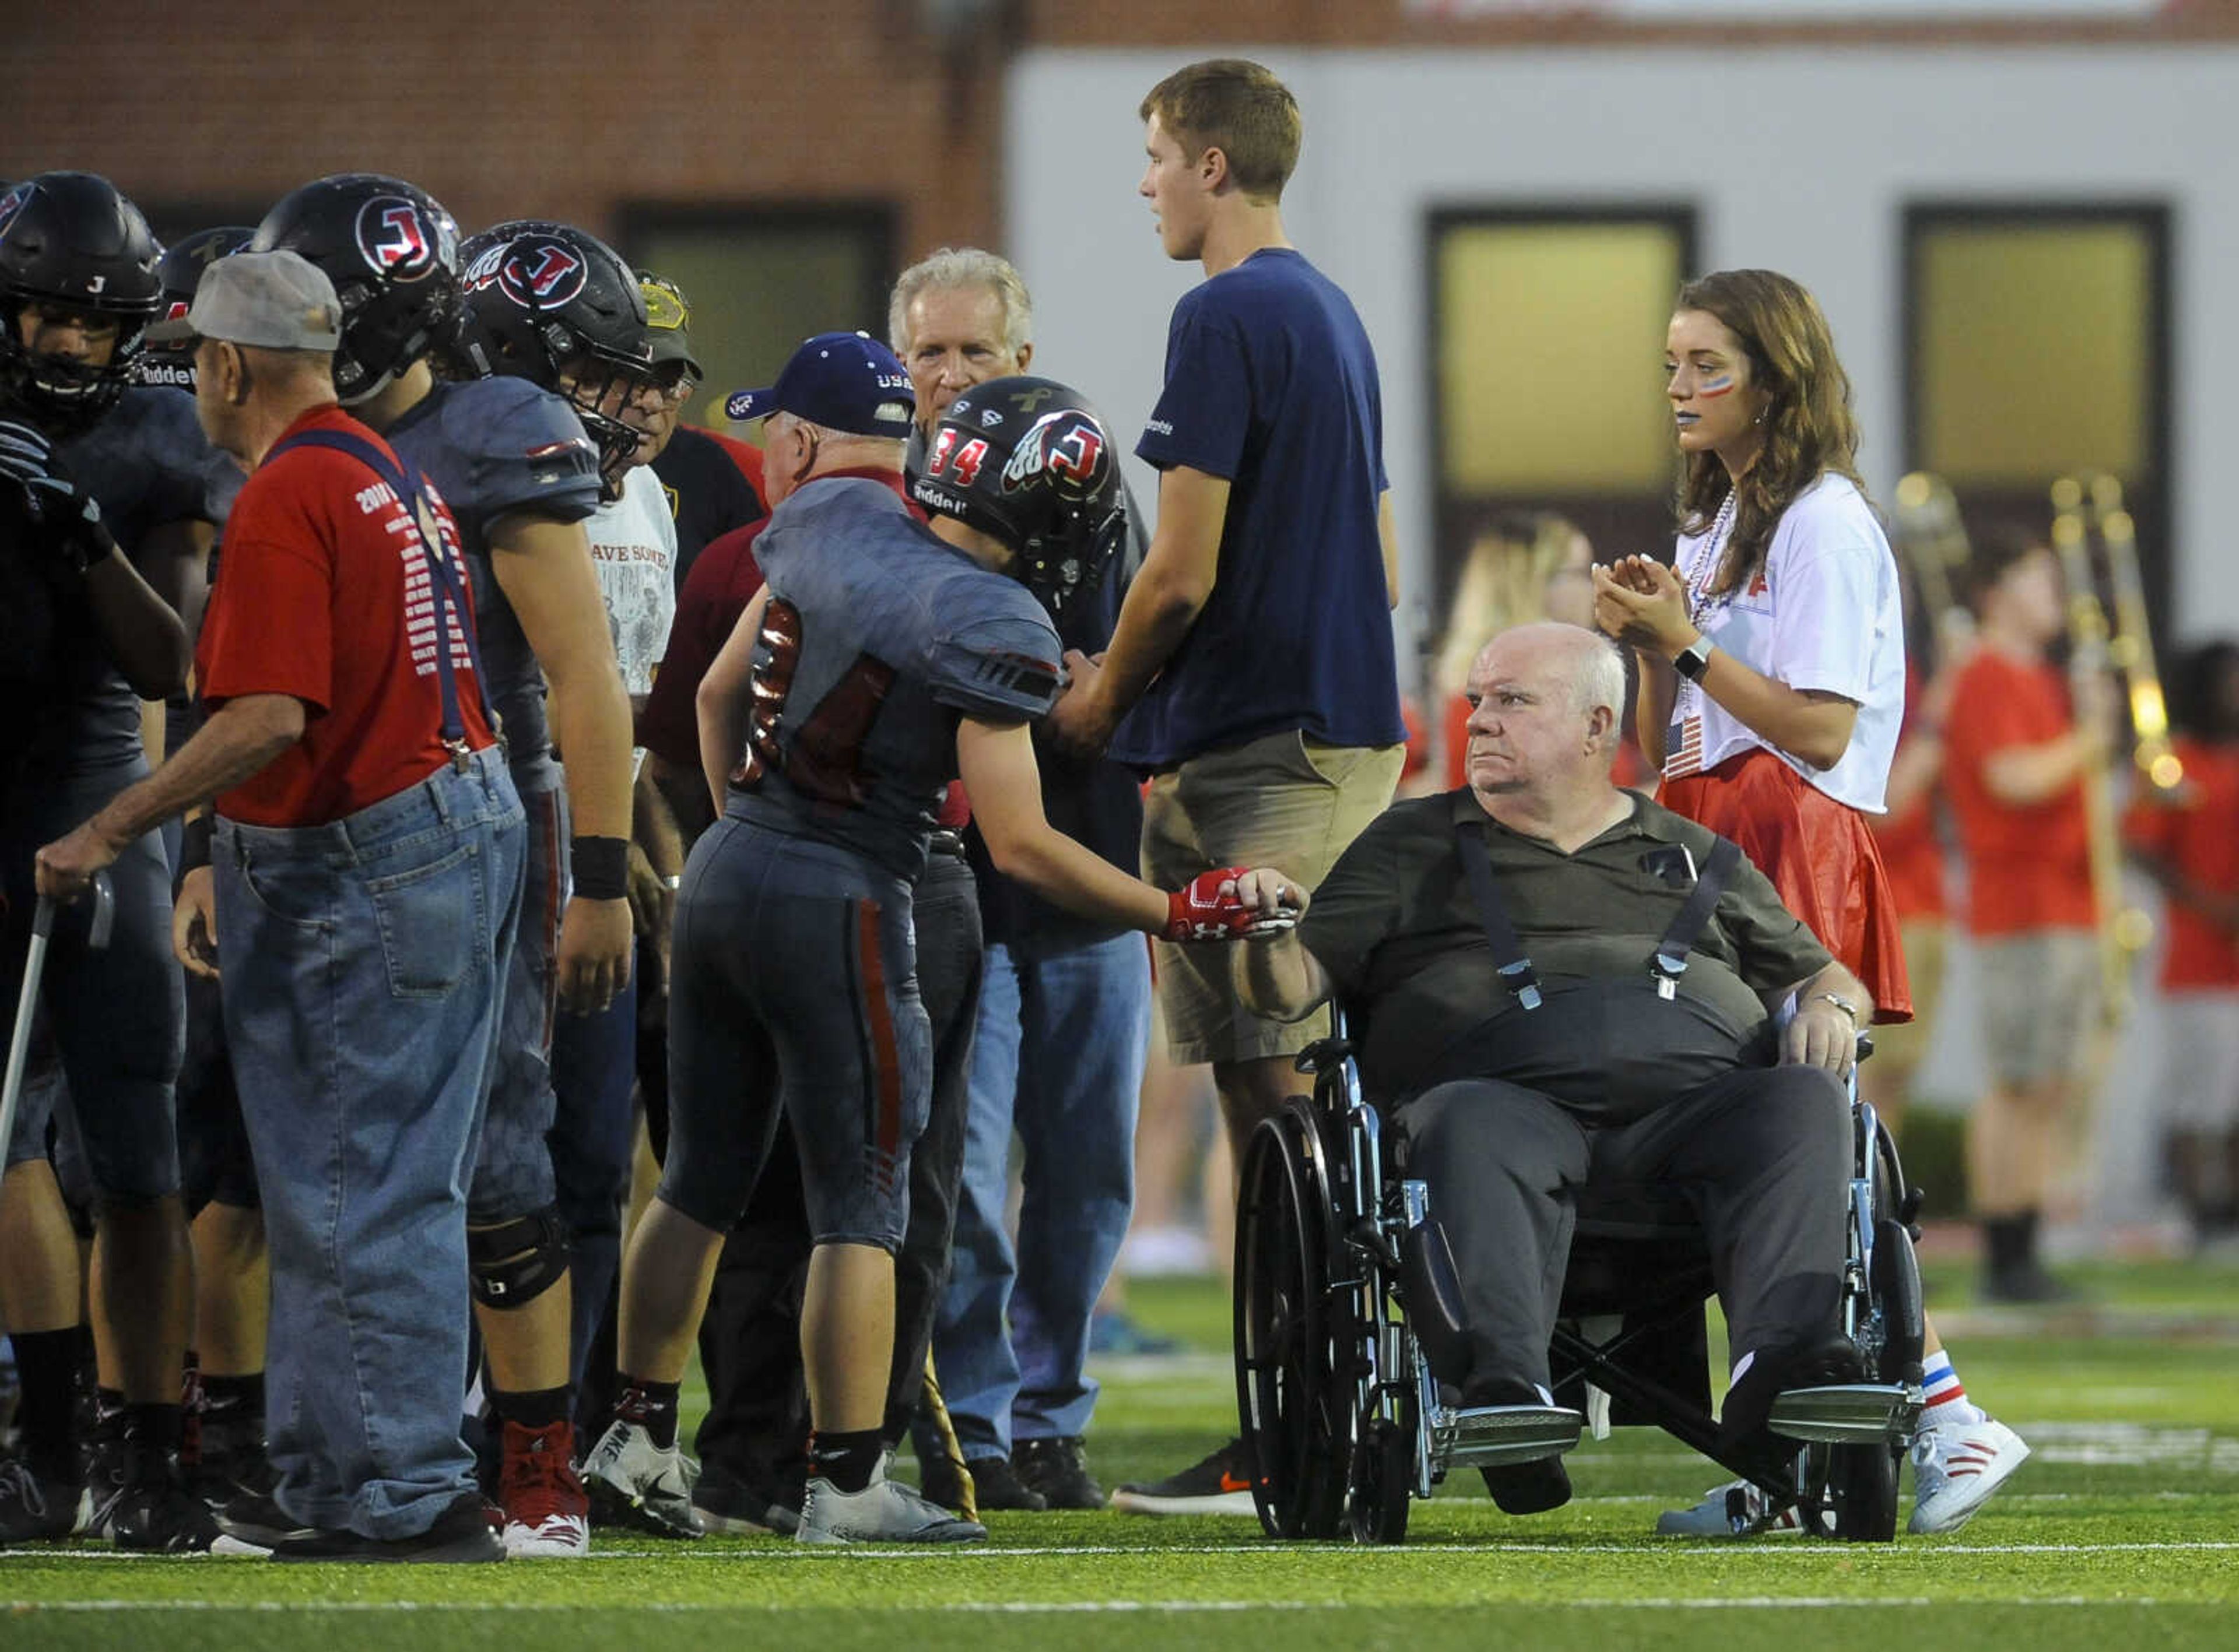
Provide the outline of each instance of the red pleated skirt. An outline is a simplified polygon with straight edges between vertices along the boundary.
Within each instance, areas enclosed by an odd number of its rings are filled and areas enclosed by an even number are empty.
[[[1658,802],[1734,841],[1771,880],[1786,907],[1808,926],[1833,955],[1867,986],[1881,1023],[1910,1021],[1913,1011],[1892,891],[1867,820],[1860,812],[1824,794],[1769,751],[1756,747],[1727,759],[1709,771],[1660,782]]]

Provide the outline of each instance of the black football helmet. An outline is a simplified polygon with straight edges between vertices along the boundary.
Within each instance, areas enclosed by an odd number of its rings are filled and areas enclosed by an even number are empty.
[[[462,249],[465,319],[457,341],[461,368],[471,376],[520,376],[568,397],[601,454],[601,474],[611,494],[639,450],[640,433],[617,416],[630,397],[657,376],[646,300],[633,269],[603,242],[577,228],[553,222],[525,220],[503,223],[470,237]]]
[[[345,405],[356,405],[375,395],[415,362],[450,344],[461,319],[458,230],[451,216],[426,192],[402,180],[378,174],[334,175],[300,187],[269,209],[250,243],[252,250],[292,249],[321,269],[334,287],[343,313],[341,343],[332,363],[338,399]]]
[[[163,299],[158,319],[169,322],[186,315],[203,269],[212,262],[243,249],[249,244],[255,230],[247,226],[227,226],[196,231],[165,249],[156,268]],[[170,344],[149,344],[134,363],[133,378],[136,383],[171,386],[192,392],[196,384],[194,345],[191,340]]]
[[[39,174],[0,194],[0,400],[15,405],[51,437],[65,440],[91,428],[121,397],[162,298],[156,268],[162,251],[140,210],[106,179],[90,173],[58,171]],[[21,316],[27,305],[44,302],[115,320],[119,328],[108,362],[101,365],[33,352],[25,342]]]
[[[1010,546],[1018,559],[1012,570],[1055,619],[1093,592],[1127,537],[1126,496],[1108,432],[1091,406],[1073,389],[1046,378],[1015,375],[975,385],[951,402],[931,432],[922,470],[912,479],[912,495],[927,508],[956,517]]]

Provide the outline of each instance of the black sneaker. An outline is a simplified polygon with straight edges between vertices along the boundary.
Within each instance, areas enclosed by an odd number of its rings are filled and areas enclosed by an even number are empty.
[[[734,1535],[779,1534],[790,1536],[798,1531],[805,1494],[806,1461],[789,1473],[767,1479],[744,1476],[710,1467],[692,1490],[691,1507],[708,1531]]]
[[[118,1550],[176,1554],[208,1552],[223,1534],[207,1504],[185,1489],[175,1476],[163,1475],[127,1485],[109,1505],[108,1533]]]
[[[1559,1508],[1569,1502],[1573,1492],[1561,1456],[1556,1456],[1480,1468],[1479,1473],[1497,1507],[1510,1516],[1537,1514]],[[1551,1396],[1533,1384],[1506,1380],[1472,1390],[1462,1397],[1465,1407],[1550,1404]]]
[[[1122,1511],[1153,1516],[1226,1515],[1257,1516],[1252,1485],[1254,1468],[1241,1438],[1232,1440],[1191,1468],[1158,1483],[1124,1483],[1111,1495],[1111,1506]]]
[[[268,1549],[282,1541],[305,1534],[309,1530],[284,1513],[269,1492],[259,1492],[243,1488],[211,1509],[220,1529],[239,1543]]]
[[[504,1545],[489,1524],[482,1499],[477,1493],[457,1500],[425,1532],[404,1538],[384,1540],[368,1537],[351,1531],[318,1531],[287,1538],[273,1547],[270,1558],[279,1562],[466,1563],[499,1562],[507,1558]]]
[[[1023,1483],[1011,1458],[999,1455],[971,1457],[967,1462],[974,1489],[976,1509],[982,1513],[989,1511],[1043,1511],[1049,1506],[1043,1496]],[[951,1509],[961,1509],[960,1486],[953,1464],[939,1460],[924,1466],[924,1495],[930,1500]]]
[[[67,1539],[79,1529],[82,1506],[88,1501],[83,1480],[44,1473],[27,1459],[19,1457],[0,1462],[0,1546],[24,1542]]]
[[[1987,1303],[2008,1305],[2055,1305],[2078,1301],[2081,1292],[2032,1261],[2026,1265],[1987,1274],[1981,1290],[1982,1299]]]
[[[1103,1509],[1106,1493],[1086,1468],[1084,1442],[1079,1436],[1023,1440],[1015,1443],[1011,1461],[1019,1481],[1033,1492],[1039,1493],[1050,1509],[1083,1510]]]
[[[98,1416],[88,1444],[84,1449],[88,1516],[83,1529],[95,1537],[110,1537],[117,1503],[129,1484],[123,1417],[121,1411]]]

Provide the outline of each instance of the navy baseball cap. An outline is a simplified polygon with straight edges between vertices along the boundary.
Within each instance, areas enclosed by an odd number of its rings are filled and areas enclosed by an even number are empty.
[[[770,388],[738,391],[726,400],[726,414],[734,422],[762,418],[781,411],[834,430],[867,436],[906,439],[914,428],[914,397],[908,375],[898,358],[886,347],[862,332],[834,332],[812,336],[795,350]]]

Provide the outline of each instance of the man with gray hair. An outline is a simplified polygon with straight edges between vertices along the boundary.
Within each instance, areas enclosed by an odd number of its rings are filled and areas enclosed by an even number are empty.
[[[1150,975],[1146,950],[1131,932],[1085,920],[1039,898],[994,868],[979,832],[967,828],[960,840],[976,889],[984,958],[967,1063],[969,1105],[946,1106],[938,1085],[925,1151],[940,1204],[927,1212],[935,1283],[947,1277],[931,1338],[935,1363],[980,1508],[1096,1509],[1105,1494],[1086,1467],[1084,1442],[1099,1388],[1085,1370],[1092,1317],[1133,1214],[1135,1116],[1149,1032]],[[889,308],[893,342],[914,382],[918,418],[905,467],[914,479],[925,471],[928,435],[958,395],[986,381],[1027,373],[1033,354],[1031,298],[1009,261],[980,248],[943,249],[903,272]],[[1037,743],[1050,819],[1123,870],[1137,865],[1143,810],[1134,776],[1121,765]],[[1126,587],[1147,543],[1142,514],[1128,498],[1126,542],[1107,577],[1053,617],[1065,647],[1098,655],[1109,642]],[[962,1492],[921,1422],[915,1430],[928,1496],[953,1503]],[[1025,1191],[1014,1246],[1006,1219],[1013,1134],[1023,1145]]]
[[[1581,1187],[1591,1182],[1683,1189],[1706,1229],[1735,1364],[1720,1423],[1723,1446],[1776,1458],[1764,1423],[1775,1394],[1810,1381],[1856,1380],[1856,1351],[1836,1336],[1851,1125],[1841,1079],[1854,1061],[1856,1027],[1840,1003],[1863,992],[1733,844],[1611,781],[1624,697],[1622,663],[1607,640],[1581,627],[1545,622],[1504,631],[1481,651],[1470,674],[1467,786],[1392,806],[1340,855],[1296,930],[1232,955],[1239,995],[1259,1014],[1293,1023],[1334,997],[1354,1015],[1364,1088],[1395,1110],[1411,1175],[1422,1178],[1457,1257],[1463,1335],[1432,1354],[1435,1374],[1468,1404],[1547,1403],[1548,1353]],[[1516,1515],[1559,1507],[1571,1492],[1559,1457],[1483,1470],[1498,1506]],[[1266,913],[1297,902],[1295,884],[1276,868],[1245,874],[1238,896]]]
[[[978,248],[941,248],[903,272],[895,283],[889,306],[889,342],[911,375],[917,408],[917,428],[906,468],[914,474],[920,467],[924,436],[955,395],[981,381],[1027,372],[1033,355],[1032,303],[1021,275],[1006,258]]]
[[[340,409],[332,374],[342,312],[329,277],[295,252],[240,253],[206,269],[187,316],[150,332],[196,342],[197,414],[210,439],[252,473],[234,508],[196,660],[209,719],[175,757],[37,857],[40,894],[68,901],[137,837],[190,806],[215,799],[216,935],[196,916],[175,937],[187,967],[224,979],[223,1011],[266,1220],[271,1258],[269,1450],[280,1507],[305,1529],[271,1551],[282,1560],[502,1560],[458,1428],[468,1318],[465,1191],[486,1100],[524,879],[524,815],[485,700],[457,530],[442,502],[374,431]]]

